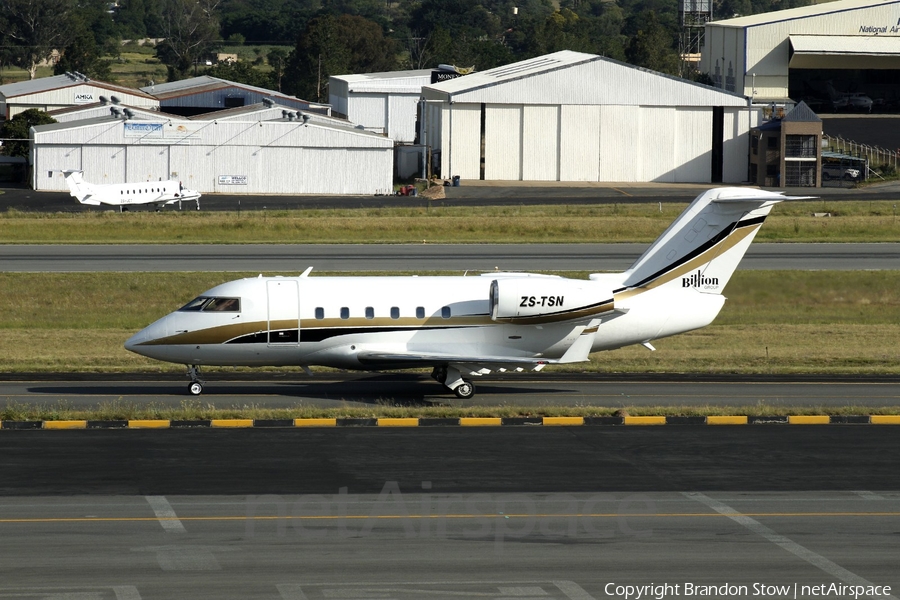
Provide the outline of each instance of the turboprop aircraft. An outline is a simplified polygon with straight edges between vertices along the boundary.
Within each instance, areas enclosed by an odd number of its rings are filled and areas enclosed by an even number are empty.
[[[537,274],[492,272],[474,276],[310,277],[311,267],[298,277],[249,277],[216,286],[126,340],[125,349],[151,358],[188,365],[190,394],[202,393],[199,366],[300,366],[306,370],[313,365],[359,370],[384,370],[431,367],[432,377],[465,400],[476,393],[471,379],[495,371],[541,370],[545,365],[586,361],[590,352],[641,344],[654,351],[651,341],[700,328],[712,322],[724,304],[723,290],[773,205],[788,198],[781,193],[742,188],[718,188],[701,193],[629,269],[621,273],[590,275],[587,280]]]
[[[198,211],[201,194],[194,190],[184,189],[180,182],[172,180],[151,182],[115,184],[91,184],[83,180],[83,172],[79,170],[63,170],[71,195],[83,204],[94,205],[105,205],[118,206],[121,211],[132,205],[155,204],[158,210],[169,204],[178,203],[180,209],[182,201],[194,201]]]

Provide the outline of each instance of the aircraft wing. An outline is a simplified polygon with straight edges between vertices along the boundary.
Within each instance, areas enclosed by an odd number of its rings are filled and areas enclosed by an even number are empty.
[[[97,206],[101,205],[103,202],[94,198],[90,193],[82,198],[78,199],[79,203]]]
[[[509,370],[522,371],[527,369],[538,371],[548,364],[558,364],[587,361],[592,344],[592,340],[601,319],[594,319],[589,324],[576,326],[566,339],[570,345],[564,354],[558,358],[493,355],[461,355],[433,352],[399,351],[380,351],[375,348],[361,351],[356,357],[363,364],[377,368],[400,368],[422,366],[452,365],[473,375],[483,375],[495,370],[502,372]]]
[[[198,191],[185,189],[177,196],[173,197],[166,194],[161,195],[150,203],[156,203],[163,202],[167,205],[183,202],[197,202],[199,207],[199,199],[201,195]]]
[[[481,376],[496,371],[501,373],[509,371],[521,372],[526,370],[539,371],[548,364],[557,363],[559,359],[526,358],[503,356],[494,356],[454,355],[438,353],[401,353],[397,352],[383,353],[375,351],[359,353],[358,358],[361,363],[373,369],[396,369],[405,368],[446,366],[456,368],[462,375]]]

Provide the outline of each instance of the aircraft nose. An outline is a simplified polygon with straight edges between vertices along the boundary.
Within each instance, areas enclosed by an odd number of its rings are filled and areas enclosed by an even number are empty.
[[[142,343],[147,340],[146,330],[142,330],[137,333],[133,335],[125,341],[124,346],[126,350],[137,353],[136,347]]]
[[[144,354],[141,350],[141,346],[148,343],[167,336],[167,317],[164,317],[131,336],[124,344],[125,349],[140,354]]]

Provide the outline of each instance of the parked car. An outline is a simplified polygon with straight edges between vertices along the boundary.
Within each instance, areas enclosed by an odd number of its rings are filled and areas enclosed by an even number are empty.
[[[836,164],[823,164],[822,169],[822,179],[825,181],[829,181],[833,179],[854,180],[859,180],[861,173],[859,169],[843,166]]]

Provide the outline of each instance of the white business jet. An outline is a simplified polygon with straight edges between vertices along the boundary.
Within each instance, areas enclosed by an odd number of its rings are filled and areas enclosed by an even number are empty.
[[[487,273],[478,276],[396,277],[310,277],[311,267],[298,277],[263,277],[242,279],[218,285],[129,338],[124,348],[147,357],[188,365],[190,394],[201,394],[200,365],[238,366],[327,366],[341,369],[372,370],[431,367],[432,377],[465,400],[476,393],[471,378],[497,371],[541,370],[545,365],[586,361],[590,352],[640,344],[654,351],[651,341],[703,327],[712,322],[724,304],[724,288],[772,207],[787,198],[780,193],[742,188],[720,188],[701,193],[630,268],[623,273],[591,275],[585,280],[526,273]]]
[[[182,201],[194,201],[198,211],[201,194],[194,190],[184,189],[180,182],[172,180],[151,182],[115,184],[92,184],[84,181],[82,170],[63,170],[71,195],[83,204],[119,206],[120,212],[132,205],[156,204],[157,210],[168,204],[178,203],[180,209]]]

